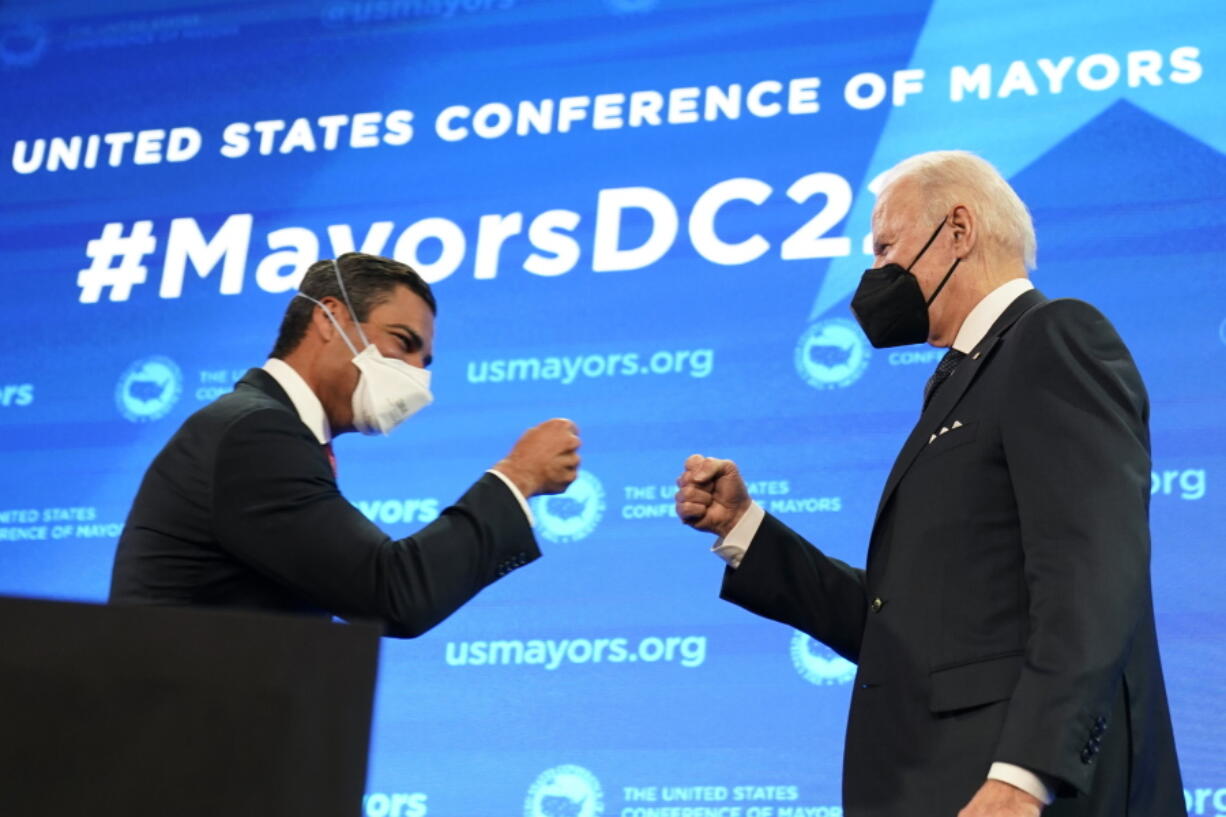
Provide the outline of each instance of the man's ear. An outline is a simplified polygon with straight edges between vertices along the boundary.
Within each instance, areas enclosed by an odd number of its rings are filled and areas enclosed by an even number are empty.
[[[977,222],[974,215],[965,205],[960,204],[955,206],[950,214],[948,224],[953,242],[954,255],[960,259],[965,259],[972,253],[977,241]]]
[[[316,305],[312,312],[311,323],[324,341],[328,342],[332,340],[336,333],[336,327],[333,322],[324,312],[325,308],[336,318],[339,303],[337,299],[331,296],[320,299],[320,305]]]

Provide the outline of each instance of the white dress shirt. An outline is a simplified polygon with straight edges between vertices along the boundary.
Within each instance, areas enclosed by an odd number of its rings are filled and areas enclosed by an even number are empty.
[[[992,326],[1017,297],[1034,288],[1029,279],[1019,278],[1008,281],[984,297],[968,314],[955,338],[952,348],[968,354],[984,337]],[[728,535],[718,540],[712,550],[734,569],[739,566],[764,518],[765,510],[754,500]],[[1002,781],[1025,791],[1046,804],[1050,804],[1054,799],[1053,791],[1041,777],[1026,769],[1009,763],[993,762],[987,778]]]
[[[330,424],[319,399],[307,383],[295,369],[280,359],[270,358],[262,367],[283,389],[289,397],[299,417],[315,436],[321,445],[327,445],[332,439]],[[495,469],[489,469],[488,472],[498,477],[512,492],[528,520],[530,527],[535,524],[534,517],[526,500],[519,488],[507,477]]]

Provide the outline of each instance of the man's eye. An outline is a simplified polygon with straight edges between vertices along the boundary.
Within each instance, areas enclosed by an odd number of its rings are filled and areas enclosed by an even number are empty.
[[[405,335],[398,334],[396,336],[402,344],[406,352],[411,352],[415,351],[415,343],[411,338]]]

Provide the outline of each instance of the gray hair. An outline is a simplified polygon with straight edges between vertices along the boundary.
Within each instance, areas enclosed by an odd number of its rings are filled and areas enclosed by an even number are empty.
[[[958,204],[964,204],[973,212],[984,237],[1001,249],[1019,255],[1029,270],[1036,267],[1037,242],[1030,213],[1013,188],[989,162],[967,151],[954,150],[922,153],[904,160],[883,174],[882,190],[905,178],[918,182],[927,212],[934,223],[950,209]]]

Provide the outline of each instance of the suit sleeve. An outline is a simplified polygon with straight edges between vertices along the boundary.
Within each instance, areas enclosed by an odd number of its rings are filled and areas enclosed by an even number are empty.
[[[539,557],[539,551],[526,518],[511,491],[494,475],[486,473],[453,505],[420,532],[398,541],[390,538],[340,495],[325,457],[310,435],[277,410],[262,410],[241,417],[226,430],[219,445],[214,474],[213,511],[217,540],[232,556],[339,617],[380,619],[393,637],[416,637],[436,625],[500,576]]]
[[[1018,368],[1007,394],[1002,394],[1004,447],[1017,501],[1029,604],[1029,631],[1023,668],[1012,698],[994,760],[1016,764],[1056,779],[1058,794],[1090,791],[1097,734],[1106,724],[1140,616],[1147,606],[1149,553],[1148,510],[1150,471],[1147,398],[1134,362],[1110,323],[1089,305],[1075,301],[1055,301],[1040,310],[1008,339],[1018,345]]]
[[[768,512],[737,568],[726,568],[720,597],[757,614],[797,628],[823,643],[848,660],[857,661],[867,613],[867,606],[864,571],[827,556]]]

